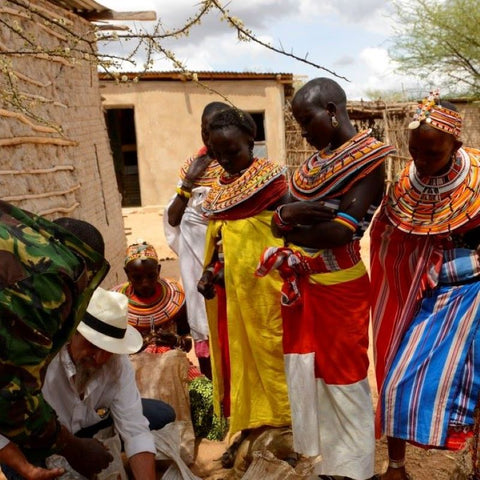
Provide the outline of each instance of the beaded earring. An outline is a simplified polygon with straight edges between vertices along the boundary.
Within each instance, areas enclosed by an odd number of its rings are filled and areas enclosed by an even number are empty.
[[[333,128],[337,128],[339,125],[339,124],[338,120],[337,120],[335,115],[332,115],[331,120],[331,124]]]

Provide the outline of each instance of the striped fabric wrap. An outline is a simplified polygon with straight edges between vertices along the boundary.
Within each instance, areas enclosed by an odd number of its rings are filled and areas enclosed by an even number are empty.
[[[441,285],[422,301],[419,311],[406,332],[386,377],[381,398],[382,406],[382,429],[387,435],[404,439],[428,446],[443,447],[448,446],[449,426],[474,426],[474,412],[480,393],[480,351],[475,341],[479,334],[480,316],[480,281],[462,285],[452,286]]]
[[[134,293],[132,285],[128,282],[114,287],[113,290],[118,291],[126,295],[129,299],[128,312],[128,321],[130,325],[136,328],[142,333],[147,333],[157,326],[164,326],[174,319],[184,305],[185,301],[185,294],[181,285],[175,280],[163,278],[158,278],[155,294],[148,298],[140,298]]]
[[[446,448],[462,448],[465,440],[464,432],[472,428],[474,423],[474,412],[480,393],[480,349],[474,344],[480,332],[480,262],[474,246],[460,248],[463,236],[479,226],[480,215],[450,224],[458,226],[455,230],[433,235],[426,235],[423,228],[407,231],[392,222],[391,212],[384,206],[373,220],[371,231],[371,280],[374,303],[372,312],[377,382],[380,393],[377,415],[377,436],[384,434],[427,446]],[[384,201],[391,202],[391,196]]]
[[[359,133],[346,143],[335,150],[324,149],[311,156],[292,176],[290,182],[290,188],[293,196],[300,200],[315,200],[325,197],[333,198],[341,196],[356,183],[366,176],[385,160],[386,156],[394,152],[394,148],[379,141],[371,135],[371,129]]]
[[[395,228],[389,221],[382,209],[373,220],[370,232],[370,273],[372,293],[372,320],[375,350],[375,364],[377,383],[379,390],[383,383],[385,374],[416,310],[427,288],[436,286],[442,262],[441,238],[409,235]]]

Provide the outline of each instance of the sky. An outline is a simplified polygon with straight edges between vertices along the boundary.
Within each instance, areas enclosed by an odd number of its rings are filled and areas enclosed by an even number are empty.
[[[404,92],[408,95],[421,96],[430,86],[420,84],[415,78],[400,75],[397,71],[397,66],[389,55],[394,29],[393,8],[390,0],[230,0],[227,7],[232,15],[239,18],[262,41],[316,63],[346,79],[338,78],[329,73],[271,51],[257,44],[239,41],[236,32],[221,21],[217,13],[210,13],[199,26],[193,28],[189,37],[171,40],[165,43],[191,71],[216,71],[274,73],[292,73],[304,81],[321,76],[326,76],[337,80],[344,89],[349,100],[372,99],[372,94],[378,92]],[[183,25],[199,8],[198,0],[97,0],[103,5],[117,11],[155,10],[164,27],[170,29]],[[174,70],[171,63],[160,57],[155,60],[153,71]],[[156,22],[141,22],[131,25],[134,29],[152,27]],[[133,45],[123,47],[116,44],[115,51],[126,53]],[[126,70],[135,70],[129,65]]]

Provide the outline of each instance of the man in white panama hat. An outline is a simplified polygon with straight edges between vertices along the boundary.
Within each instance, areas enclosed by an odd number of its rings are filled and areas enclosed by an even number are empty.
[[[66,345],[52,361],[47,371],[44,386],[42,391],[45,398],[55,410],[61,423],[76,436],[84,437],[91,436],[101,428],[113,423],[122,439],[134,479],[155,480],[155,448],[154,439],[149,427],[149,420],[142,414],[142,400],[135,382],[134,371],[127,354],[138,352],[142,345],[142,338],[136,329],[128,325],[127,319],[128,309],[128,298],[120,293],[97,288],[93,294],[85,314],[70,342]],[[175,419],[175,413],[170,406],[157,400],[156,407],[165,411],[165,424]]]

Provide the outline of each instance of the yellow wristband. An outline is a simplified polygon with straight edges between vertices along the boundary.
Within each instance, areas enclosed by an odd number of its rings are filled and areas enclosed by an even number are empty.
[[[191,198],[192,195],[191,192],[185,190],[179,186],[176,188],[176,192],[178,195],[187,199]]]

